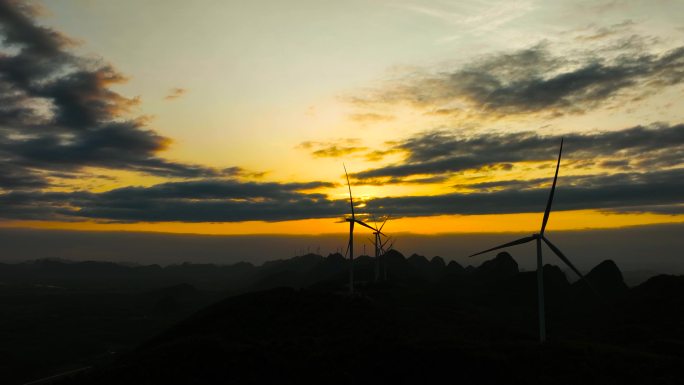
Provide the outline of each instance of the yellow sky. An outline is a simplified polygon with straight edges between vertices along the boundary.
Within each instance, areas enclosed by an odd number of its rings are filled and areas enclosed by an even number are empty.
[[[79,41],[76,53],[109,63],[130,80],[111,89],[141,101],[127,117],[149,116],[148,128],[170,139],[170,146],[158,154],[165,159],[217,168],[239,167],[247,171],[238,181],[283,183],[321,181],[334,184],[304,192],[324,194],[328,199],[346,199],[342,161],[352,173],[410,162],[410,152],[398,150],[387,156],[369,160],[367,152],[388,150],[400,142],[427,132],[443,130],[465,136],[535,131],[538,135],[607,132],[656,123],[678,124],[684,121],[684,86],[677,84],[643,95],[627,88],[609,100],[569,114],[550,111],[500,115],[487,113],[487,103],[477,104],[469,94],[427,108],[420,100],[387,101],[414,81],[480,62],[501,53],[542,46],[562,62],[554,71],[572,71],[589,54],[612,55],[610,49],[631,36],[644,37],[646,51],[656,57],[680,45],[684,37],[680,17],[681,3],[661,8],[630,1],[599,9],[589,2],[498,1],[428,2],[353,1],[343,2],[293,1],[157,2],[81,0],[66,2],[42,2],[45,7],[41,22]],[[344,224],[331,219],[307,219],[298,221],[203,223],[167,222],[111,223],[86,220],[72,222],[5,220],[0,226],[97,230],[147,231],[213,234],[315,234],[344,232]],[[519,161],[505,169],[474,168],[449,175],[437,183],[354,184],[357,201],[386,197],[428,196],[472,192],[468,185],[475,183],[552,177],[553,161]],[[420,233],[537,231],[541,213],[484,215],[444,215],[394,219],[390,224],[391,231]],[[82,178],[53,178],[48,192],[84,191],[100,193],[123,187],[156,185],[185,179],[142,174],[136,171],[84,166]],[[684,222],[684,214],[626,213],[618,214],[592,210],[553,212],[549,230],[621,227],[648,224]],[[578,166],[567,160],[560,169],[559,190],[566,177],[625,171],[600,165],[600,161],[620,159],[621,154],[607,154],[593,164]],[[339,143],[350,143],[365,150],[334,157],[314,156],[312,150]],[[458,115],[438,114],[436,109],[446,107],[461,111]],[[680,169],[680,164],[640,172]],[[378,103],[359,103],[365,97],[380,99]],[[432,174],[414,174],[414,178],[428,177]],[[433,93],[450,91],[436,88]]]

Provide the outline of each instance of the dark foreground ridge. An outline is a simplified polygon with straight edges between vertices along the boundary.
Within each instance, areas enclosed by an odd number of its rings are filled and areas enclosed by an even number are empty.
[[[519,271],[515,260],[506,251],[476,267],[464,268],[454,262],[447,264],[439,257],[430,260],[416,254],[408,258],[393,250],[387,254],[389,278],[386,282],[374,282],[374,259],[362,256],[357,260],[358,294],[349,297],[345,291],[347,262],[337,253],[325,258],[312,254],[257,266],[245,265],[218,268],[240,270],[241,284],[212,281],[209,266],[180,265],[171,269],[195,269],[194,282],[144,290],[157,301],[150,312],[177,314],[182,320],[159,325],[157,332],[148,334],[137,347],[95,362],[81,361],[94,367],[57,380],[62,384],[140,384],[277,383],[281,384],[420,383],[454,382],[496,384],[645,384],[674,384],[684,378],[684,276],[657,276],[632,289],[623,283],[621,272],[612,261],[603,261],[585,276],[601,294],[600,300],[580,281],[571,284],[557,266],[545,265],[548,341],[544,346],[537,343],[536,273]],[[114,271],[147,269],[149,281],[167,285],[174,280],[160,278],[168,268],[82,265],[51,261],[62,269],[88,269],[102,286],[108,273],[113,281],[123,279]],[[224,298],[189,315],[195,308],[180,305],[200,295],[212,287]],[[75,282],[83,288],[88,284],[62,272],[62,283]],[[58,275],[50,275],[53,285]],[[179,308],[188,311],[172,313]]]

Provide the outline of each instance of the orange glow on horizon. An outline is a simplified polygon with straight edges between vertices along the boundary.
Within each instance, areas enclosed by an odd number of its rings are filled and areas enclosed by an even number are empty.
[[[16,228],[53,229],[91,231],[121,231],[175,233],[218,235],[276,234],[291,235],[310,235],[344,233],[347,229],[344,223],[334,218],[324,218],[274,222],[250,221],[246,222],[210,223],[165,222],[155,223],[104,223],[92,222],[6,221],[0,223],[0,228]],[[388,234],[395,233],[433,234],[450,233],[534,232],[538,231],[541,221],[541,213],[524,213],[518,214],[466,215],[443,215],[439,216],[402,218],[390,220],[384,229]],[[674,223],[684,223],[684,215],[669,215],[645,213],[641,214],[620,214],[606,213],[592,210],[552,212],[548,227],[549,231],[615,228],[642,225]]]

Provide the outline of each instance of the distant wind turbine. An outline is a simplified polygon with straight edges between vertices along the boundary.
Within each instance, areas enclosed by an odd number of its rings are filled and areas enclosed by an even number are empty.
[[[550,193],[544,214],[541,227],[539,234],[535,234],[470,255],[472,257],[492,251],[526,243],[536,240],[537,260],[537,274],[538,296],[539,328],[539,334],[540,342],[544,342],[546,338],[544,299],[543,271],[542,254],[542,240],[546,243],[551,250],[572,270],[595,292],[593,288],[585,278],[579,271],[560,250],[560,249],[548,240],[544,234],[550,213],[556,185],[561,158],[563,145],[563,139],[561,139],[560,147],[556,169]]]
[[[380,249],[383,263],[382,262],[383,270],[383,280],[386,281],[387,279],[388,263],[385,255],[387,251],[392,250],[395,242],[395,239],[390,238],[392,237],[387,237],[386,241],[380,245]],[[389,241],[390,242],[389,247],[385,248],[385,247]]]
[[[375,224],[374,237],[374,244],[376,264],[375,275],[375,281],[379,281],[381,273],[381,258],[384,254],[384,250],[383,246],[387,243],[388,238],[383,245],[383,243],[380,236],[386,236],[381,232],[384,226],[389,218],[389,216],[387,216],[379,228],[377,227],[377,223]]]
[[[353,257],[354,253],[353,244],[353,234],[355,222],[374,231],[377,230],[369,225],[355,218],[354,206],[350,183],[347,171],[345,165],[343,164],[348,185],[349,195],[350,201],[351,217],[345,219],[350,225],[350,232],[348,246],[347,251],[349,255],[350,264],[349,277],[349,286],[350,294],[354,294],[354,272]]]

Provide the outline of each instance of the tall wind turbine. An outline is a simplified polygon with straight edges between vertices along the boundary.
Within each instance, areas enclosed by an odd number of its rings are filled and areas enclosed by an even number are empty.
[[[534,241],[536,242],[537,258],[537,274],[538,296],[539,328],[539,334],[540,342],[544,342],[546,338],[544,299],[543,270],[542,255],[542,247],[541,243],[543,240],[556,255],[560,259],[583,280],[584,280],[591,289],[595,292],[593,288],[585,278],[573,264],[569,260],[544,234],[550,213],[556,185],[561,158],[563,143],[563,138],[561,141],[556,170],[543,218],[540,232],[535,234],[470,255],[472,257],[492,251]]]
[[[353,244],[353,234],[355,222],[374,231],[377,230],[365,223],[355,218],[354,206],[350,183],[347,171],[345,165],[343,164],[348,185],[349,195],[350,201],[351,217],[344,219],[349,222],[350,228],[349,239],[347,251],[349,254],[350,263],[349,278],[349,286],[350,294],[354,294],[354,272],[353,257],[354,253]]]

